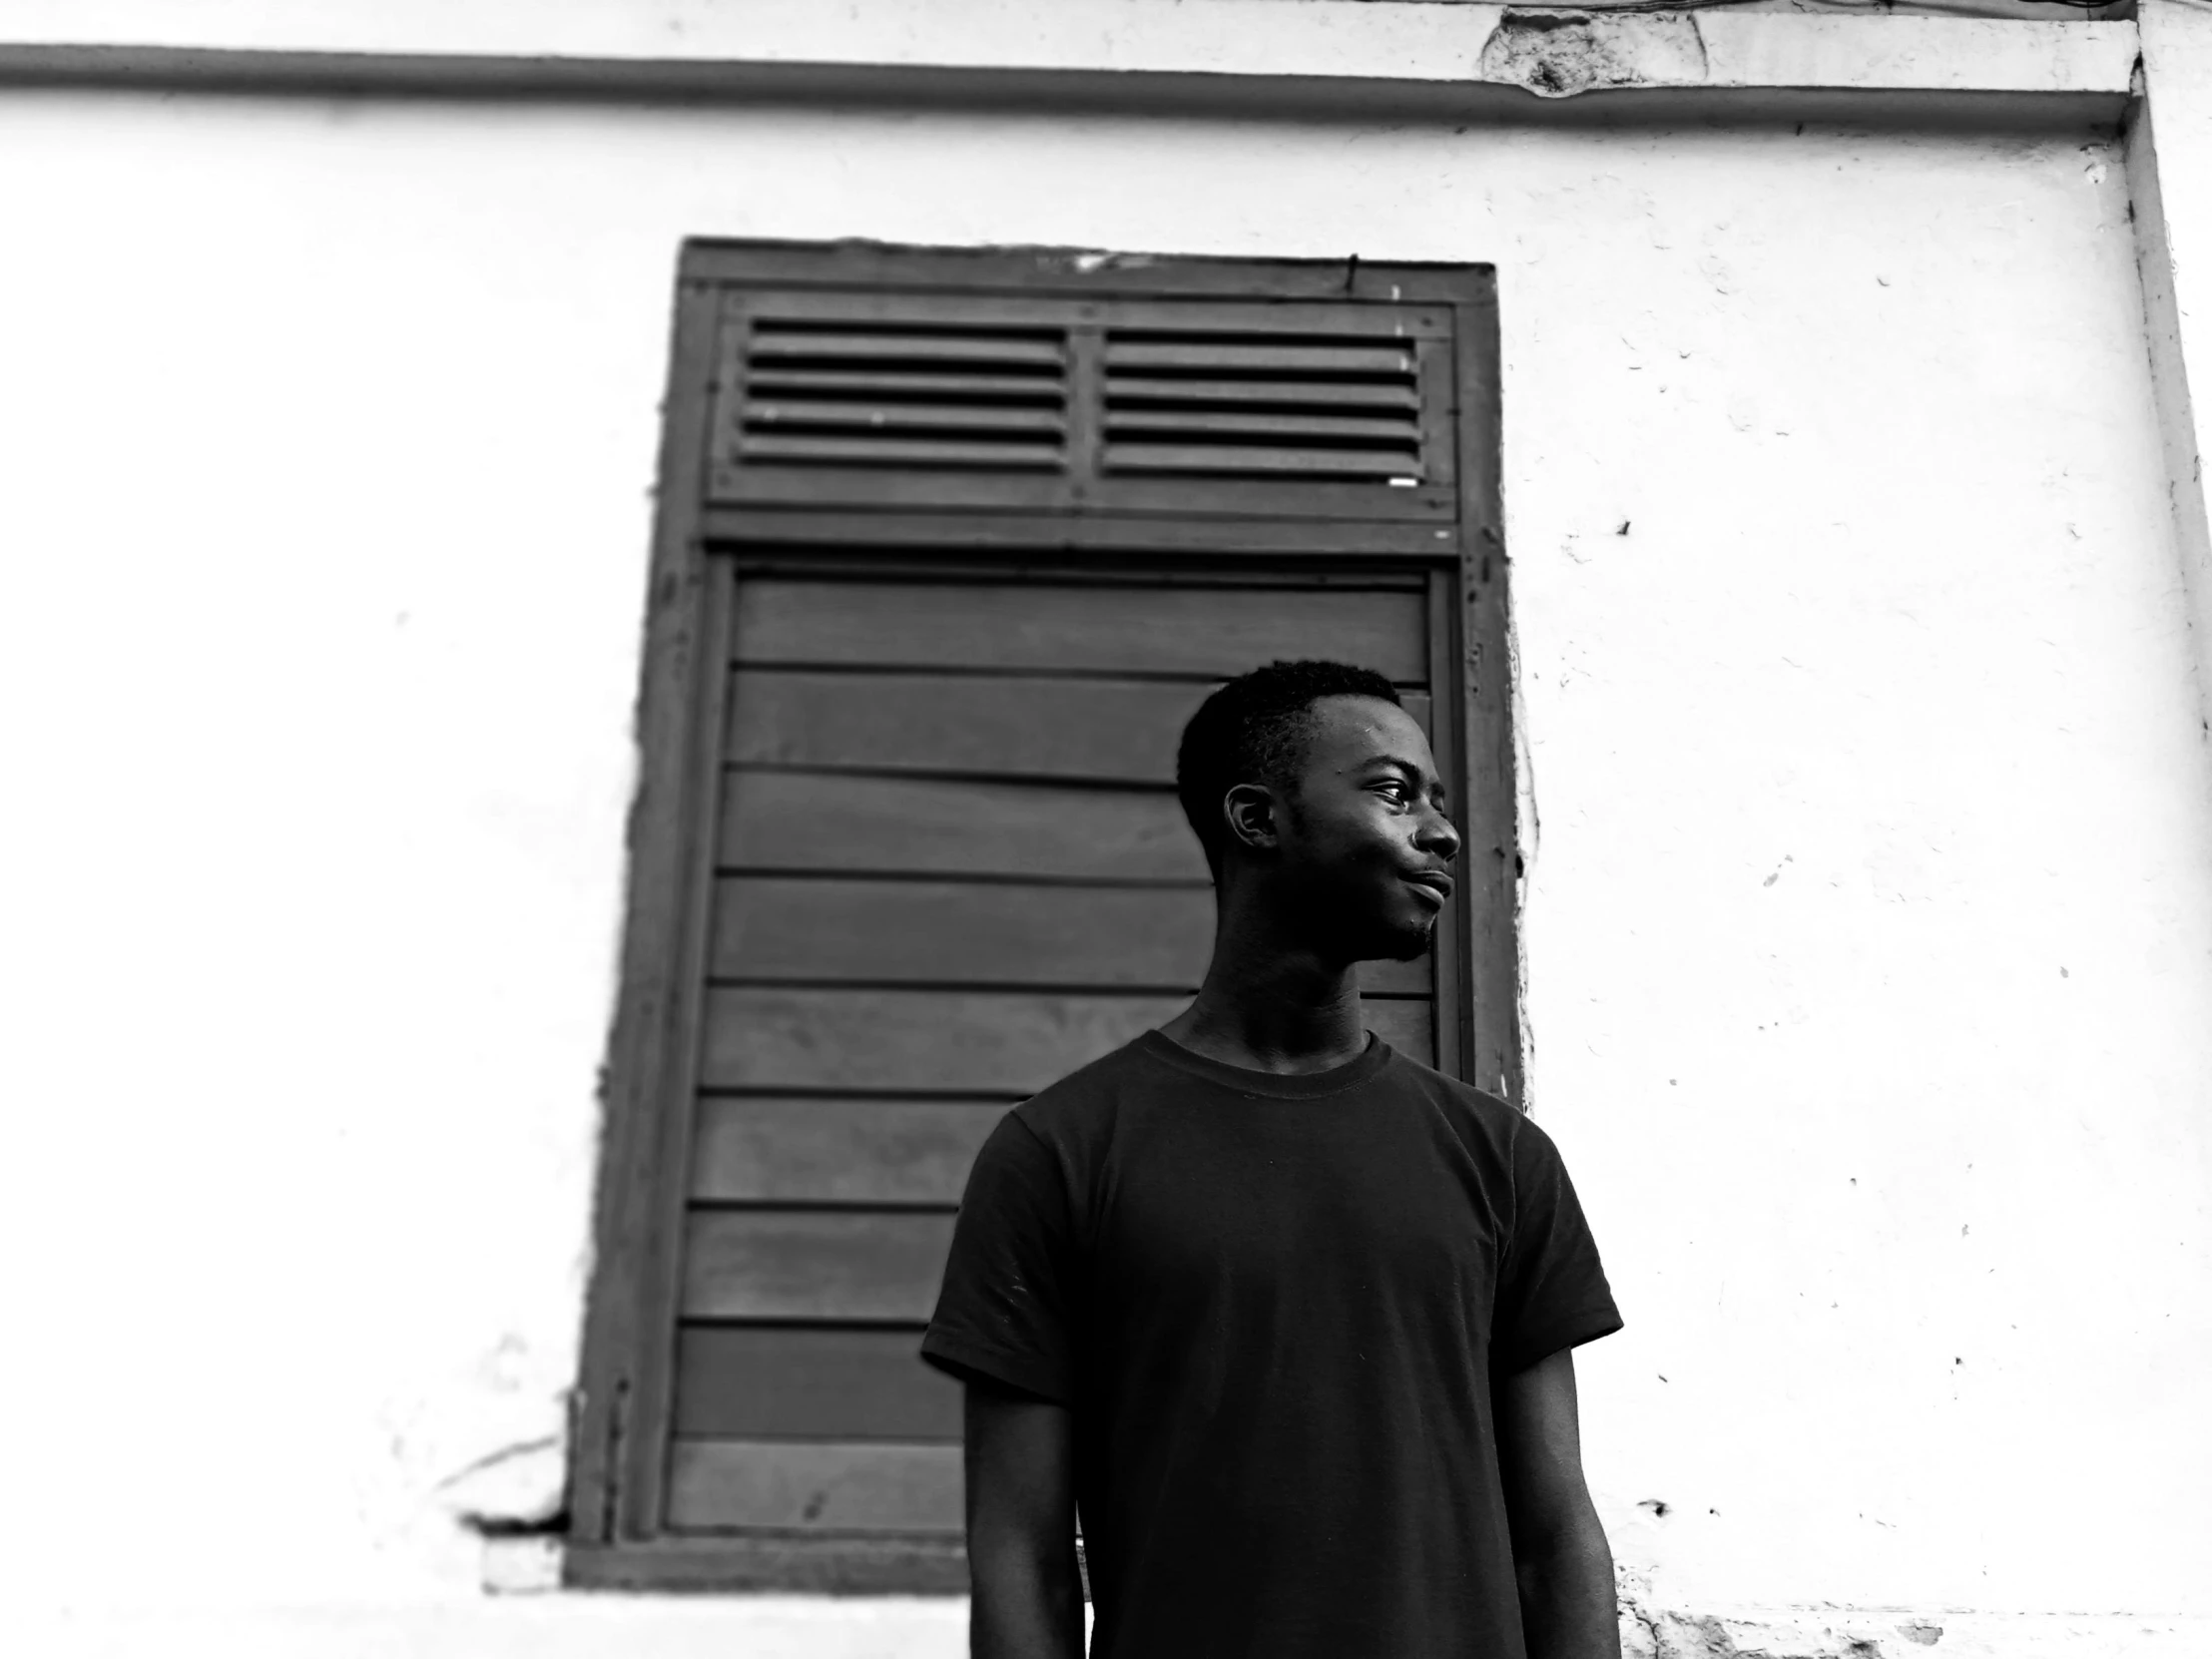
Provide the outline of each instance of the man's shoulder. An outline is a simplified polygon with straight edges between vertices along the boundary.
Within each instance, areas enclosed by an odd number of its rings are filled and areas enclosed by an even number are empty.
[[[1393,1088],[1415,1093],[1452,1113],[1462,1115],[1495,1131],[1509,1133],[1529,1124],[1525,1115],[1499,1096],[1465,1080],[1447,1075],[1400,1050],[1392,1049],[1392,1063],[1380,1078]]]
[[[1447,1075],[1399,1051],[1393,1051],[1393,1062],[1378,1081],[1384,1081],[1402,1097],[1416,1097],[1449,1124],[1455,1135],[1472,1149],[1479,1145],[1508,1167],[1532,1152],[1540,1156],[1549,1146],[1548,1136],[1521,1110],[1496,1094],[1470,1082]]]
[[[1140,1036],[1068,1073],[1014,1108],[1012,1115],[1047,1144],[1088,1136],[1108,1129],[1129,1087],[1147,1070],[1143,1054],[1145,1038]]]

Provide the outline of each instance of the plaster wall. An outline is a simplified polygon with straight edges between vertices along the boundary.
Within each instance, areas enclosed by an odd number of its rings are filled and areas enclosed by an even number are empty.
[[[2181,1651],[2212,1613],[2201,1380],[2212,1360],[2212,808],[2118,153],[2101,141],[1775,130],[1589,131],[11,92],[0,97],[0,736],[15,784],[0,935],[0,1277],[23,1361],[0,1370],[11,1446],[1,1613],[49,1653],[958,1653],[958,1604],[484,1600],[480,1547],[451,1517],[459,1500],[531,1505],[557,1487],[561,1394],[573,1372],[631,766],[628,742],[672,266],[683,235],[1043,243],[1233,255],[1495,261],[1500,271],[1528,868],[1525,932],[1535,1111],[1568,1151],[1630,1323],[1581,1358],[1589,1467],[1649,1641],[1692,1640],[1660,1613],[1782,1619],[1799,1637],[1984,1652]]]
[[[2212,396],[2212,11],[2185,0],[2147,0],[2141,20],[2142,66],[2147,96],[2129,133],[2128,156],[2137,206],[2139,254],[2150,345],[2176,528],[2197,645],[2202,724],[2212,732],[2212,528],[2207,525],[2202,480]]]

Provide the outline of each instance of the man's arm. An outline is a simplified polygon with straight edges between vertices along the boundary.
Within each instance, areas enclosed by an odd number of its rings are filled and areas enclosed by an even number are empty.
[[[970,1382],[964,1388],[964,1452],[967,1542],[972,1588],[970,1647],[972,1659],[1083,1659],[1083,1604],[1074,1544],[1075,1512],[1071,1413],[1066,1407]]]
[[[1562,1350],[1497,1382],[1495,1401],[1499,1453],[1528,1659],[1619,1659],[1616,1593],[1610,1549],[1588,1493],[1581,1462],[1577,1398],[1571,1350]]]

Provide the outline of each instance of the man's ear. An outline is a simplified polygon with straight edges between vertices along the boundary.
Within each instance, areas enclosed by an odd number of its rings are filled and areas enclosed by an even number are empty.
[[[1272,849],[1279,845],[1275,799],[1271,791],[1261,785],[1241,784],[1232,787],[1224,797],[1223,811],[1229,833],[1237,841],[1248,847]]]

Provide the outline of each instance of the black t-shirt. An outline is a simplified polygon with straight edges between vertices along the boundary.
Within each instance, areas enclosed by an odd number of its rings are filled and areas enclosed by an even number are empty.
[[[921,1353],[938,1367],[1071,1406],[1078,1496],[1096,1617],[1092,1654],[1123,1659],[1521,1659],[1523,1645],[1495,1447],[1490,1380],[1621,1326],[1589,1232],[1552,1141],[1510,1106],[1395,1053],[1376,1037],[1356,1061],[1324,1073],[1288,1077],[1227,1066],[1151,1031],[1013,1109],[978,1154],[959,1213],[942,1292]]]

